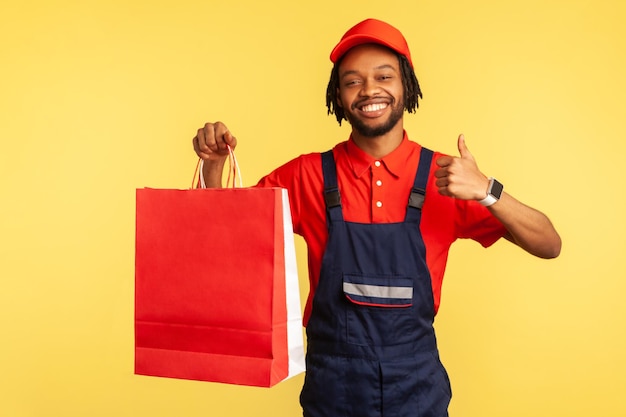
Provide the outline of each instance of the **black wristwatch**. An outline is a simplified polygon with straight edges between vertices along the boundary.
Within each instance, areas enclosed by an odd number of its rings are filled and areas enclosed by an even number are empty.
[[[487,191],[487,196],[483,199],[479,201],[481,205],[487,207],[492,205],[496,203],[500,198],[502,194],[504,186],[500,182],[491,176],[489,179],[489,185]]]

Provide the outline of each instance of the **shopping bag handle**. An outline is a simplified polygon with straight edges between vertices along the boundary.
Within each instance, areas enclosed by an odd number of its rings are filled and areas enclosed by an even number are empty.
[[[242,178],[238,163],[233,150],[228,144],[227,147],[229,154],[229,164],[228,175],[226,183],[226,188],[234,188],[238,185],[236,183],[237,176],[239,180],[239,188],[243,187],[242,182]],[[192,188],[194,188],[196,183],[196,176],[199,176],[199,180],[201,188],[207,188],[204,178],[202,174],[204,162],[203,158],[199,158],[194,175],[192,182]]]

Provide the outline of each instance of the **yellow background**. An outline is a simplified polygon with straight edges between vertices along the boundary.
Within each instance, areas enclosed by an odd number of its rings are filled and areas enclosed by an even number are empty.
[[[271,169],[301,153],[324,150],[347,138],[348,130],[326,115],[324,95],[331,66],[327,54],[348,27],[367,16],[384,19],[401,28],[409,42],[425,97],[417,114],[405,118],[410,137],[433,149],[456,154],[456,137],[461,131],[484,172],[501,180],[512,195],[550,215],[564,241],[561,258],[551,261],[537,260],[504,241],[485,251],[473,242],[458,242],[452,251],[437,325],[441,351],[453,383],[452,417],[526,416],[626,416],[626,261],[625,139],[626,3],[616,0],[410,1],[218,1],[3,1],[0,10],[0,410],[1,416],[297,416],[302,375],[268,389],[138,376],[133,375],[134,226],[136,187],[187,188],[196,162],[190,143],[196,129],[206,121],[224,120],[239,139],[238,156],[246,185],[251,185]],[[303,296],[306,291],[303,244],[298,240]]]

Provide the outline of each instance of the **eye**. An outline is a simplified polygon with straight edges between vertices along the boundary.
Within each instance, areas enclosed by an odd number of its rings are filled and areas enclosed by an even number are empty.
[[[344,84],[347,87],[356,86],[360,84],[361,84],[361,80],[357,79],[348,79],[350,80],[346,80]]]

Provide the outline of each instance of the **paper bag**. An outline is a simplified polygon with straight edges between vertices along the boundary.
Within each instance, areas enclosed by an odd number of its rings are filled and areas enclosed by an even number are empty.
[[[289,203],[286,190],[278,188],[245,188],[170,190],[145,188],[136,191],[135,360],[135,374],[268,387],[304,371],[304,353],[299,290]]]

